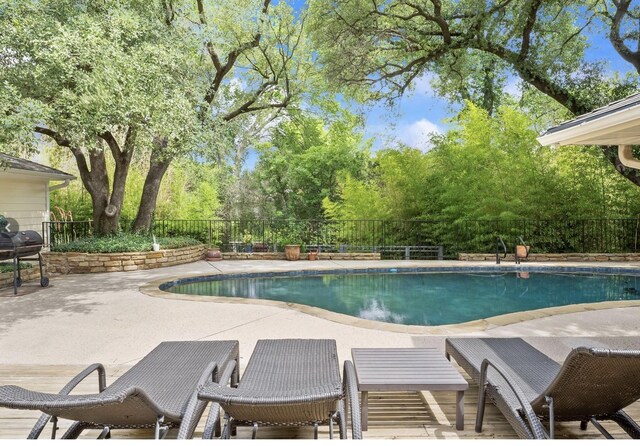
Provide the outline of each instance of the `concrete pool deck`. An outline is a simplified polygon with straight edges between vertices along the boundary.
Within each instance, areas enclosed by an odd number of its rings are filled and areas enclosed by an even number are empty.
[[[565,313],[566,309],[546,310],[532,319],[522,314],[505,316],[499,324],[479,323],[415,333],[384,330],[365,323],[355,327],[348,318],[337,321],[302,312],[283,305],[229,303],[207,298],[159,298],[157,293],[145,294],[140,288],[176,277],[222,273],[237,273],[315,269],[397,268],[491,266],[491,262],[415,261],[224,261],[212,263],[202,261],[190,264],[144,271],[61,276],[52,276],[50,288],[42,289],[37,281],[28,281],[15,297],[11,288],[0,289],[0,384],[14,384],[49,392],[56,392],[76,373],[89,363],[100,362],[107,366],[108,382],[138,361],[159,343],[166,340],[211,340],[234,339],[240,342],[240,368],[244,369],[257,340],[263,338],[336,338],[340,362],[350,358],[353,347],[434,347],[444,351],[444,340],[447,335],[524,337],[530,343],[558,361],[563,360],[572,347],[585,343],[640,348],[640,302],[626,302],[623,308],[598,308],[598,304],[586,306],[575,313]],[[472,387],[466,406],[468,421],[464,432],[455,431],[453,401],[444,396],[422,392],[420,398],[403,394],[393,395],[391,400],[380,400],[379,415],[364,438],[513,438],[515,433],[495,408],[488,408],[487,428],[481,435],[472,431],[477,387]],[[0,438],[24,438],[37,417],[36,413],[18,414],[12,411],[0,408]],[[640,263],[608,263],[608,266],[640,274]],[[599,436],[593,428],[585,433],[572,426],[565,434],[570,437]],[[603,263],[563,263],[563,267],[603,267]],[[640,403],[635,403],[631,415],[640,419]],[[93,379],[82,390],[93,393]],[[396,414],[398,407],[409,408],[409,413]],[[580,337],[607,337],[607,339],[577,339]],[[513,264],[502,264],[505,269],[513,268]]]
[[[306,269],[369,268],[471,266],[488,266],[489,262],[419,261],[224,261],[212,263],[201,261],[196,263],[145,271],[59,276],[52,277],[50,288],[41,289],[36,282],[28,282],[15,297],[10,289],[0,290],[0,364],[85,364],[95,362],[110,364],[132,364],[163,340],[195,340],[238,339],[241,347],[241,365],[246,362],[258,338],[312,337],[337,339],[341,359],[348,359],[352,347],[390,347],[433,346],[443,349],[445,335],[518,336],[640,336],[640,307],[638,302],[624,302],[625,307],[596,309],[598,304],[585,306],[593,311],[566,313],[566,309],[546,309],[542,315],[532,320],[520,314],[505,317],[500,325],[480,323],[457,330],[453,327],[418,333],[403,333],[372,328],[364,324],[355,326],[304,313],[287,307],[264,304],[247,305],[225,302],[216,302],[201,298],[191,301],[150,296],[140,291],[142,285],[172,277],[200,274],[301,270]],[[640,273],[640,264],[608,264],[608,266]],[[602,267],[602,264],[564,263],[558,266]],[[502,263],[505,268],[514,266]],[[567,353],[561,348],[560,355]]]

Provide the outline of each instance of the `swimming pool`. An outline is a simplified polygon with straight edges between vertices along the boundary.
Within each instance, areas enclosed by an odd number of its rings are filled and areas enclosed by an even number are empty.
[[[502,272],[403,272],[399,270],[363,274],[356,271],[309,272],[280,275],[276,273],[202,277],[162,284],[161,289],[173,293],[207,296],[222,296],[272,300],[307,305],[364,319],[405,325],[432,326],[461,323],[511,313],[551,307],[609,301],[640,300],[640,276],[613,274],[590,274],[570,272],[530,272],[524,271]]]

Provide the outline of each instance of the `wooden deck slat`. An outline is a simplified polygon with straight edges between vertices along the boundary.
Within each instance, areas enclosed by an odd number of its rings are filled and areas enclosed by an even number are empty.
[[[472,384],[466,393],[464,410],[466,423],[464,431],[456,431],[455,426],[455,392],[369,392],[369,430],[363,434],[365,439],[503,439],[516,438],[514,431],[495,407],[489,404],[485,414],[484,432],[476,434],[473,428],[476,411],[478,388]],[[15,384],[32,389],[55,393],[73,376],[85,366],[55,365],[0,365],[0,385]],[[0,408],[0,439],[24,439],[40,414],[35,411],[11,410]],[[259,428],[258,438],[312,438],[314,431],[310,428]],[[604,438],[591,426],[585,431],[580,431],[578,423],[559,423],[556,434],[559,438],[600,439]],[[153,438],[152,430],[118,430],[113,432],[113,438]],[[128,366],[107,366],[107,382],[111,382],[127,370]],[[76,393],[93,393],[97,386],[97,379],[89,379],[79,386]],[[615,437],[628,438],[626,434],[613,423],[604,421],[605,426]],[[635,420],[640,420],[640,402],[636,402],[627,411]],[[239,427],[238,438],[250,438],[252,429]],[[95,438],[99,431],[86,431],[81,438]],[[328,427],[320,427],[320,438],[328,438]],[[71,422],[60,420],[61,433]],[[197,437],[202,431],[204,416],[196,432]],[[47,427],[41,437],[46,439],[51,433]],[[169,432],[169,438],[174,438],[178,431]],[[470,379],[462,370],[458,369],[466,380]]]

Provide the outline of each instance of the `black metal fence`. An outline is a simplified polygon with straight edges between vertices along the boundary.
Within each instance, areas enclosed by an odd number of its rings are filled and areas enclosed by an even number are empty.
[[[491,252],[495,250],[496,237],[501,236],[511,249],[519,236],[538,253],[637,252],[640,218],[620,219],[538,220],[427,220],[405,221],[361,220],[323,221],[319,220],[157,220],[153,223],[152,233],[157,236],[189,236],[210,245],[218,246],[225,252],[246,250],[261,251],[280,251],[283,245],[293,243],[306,245],[310,247],[320,246],[323,251],[371,251],[383,253],[384,257],[402,258],[404,252],[398,247],[442,247],[441,254],[446,258],[456,258],[460,252]],[[44,224],[43,231],[47,243],[52,246],[92,234],[93,229],[91,221],[75,222],[53,222]],[[434,258],[434,249],[415,249],[419,258],[422,251],[425,258]]]

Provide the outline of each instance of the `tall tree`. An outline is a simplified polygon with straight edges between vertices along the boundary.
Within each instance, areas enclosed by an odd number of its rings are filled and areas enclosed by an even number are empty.
[[[333,121],[327,123],[319,117],[301,114],[274,129],[271,141],[265,144],[259,149],[260,157],[256,170],[264,196],[273,202],[280,217],[304,219],[320,219],[323,215],[323,198],[336,199],[338,195],[338,181],[347,174],[360,179],[366,167],[370,142],[365,139],[359,118],[341,109]]]
[[[184,3],[165,1],[165,21],[171,27],[189,30],[201,39],[201,47],[206,56],[206,65],[204,69],[205,87],[197,111],[201,124],[208,133],[209,139],[199,143],[215,146],[216,131],[224,127],[227,123],[245,115],[271,109],[283,110],[294,104],[296,98],[302,93],[310,74],[311,55],[306,44],[304,25],[305,17],[304,11],[297,21],[291,8],[283,2],[275,6],[268,0],[246,2],[240,0],[212,1],[196,0],[197,15],[188,7],[192,2]],[[156,151],[152,152],[149,172],[143,191],[140,209],[133,225],[134,230],[147,229],[150,225],[160,182],[173,157],[166,155],[167,145],[161,140]]]
[[[0,10],[0,82],[4,86],[0,95],[0,142],[5,150],[38,150],[40,137],[45,136],[69,151],[76,161],[81,179],[92,200],[94,221],[97,231],[107,233],[117,230],[125,193],[125,185],[134,152],[150,147],[154,139],[176,139],[185,144],[194,130],[193,95],[186,94],[181,85],[187,86],[187,91],[197,83],[193,43],[174,33],[168,33],[143,2],[77,2],[64,0],[36,2],[4,2]],[[113,179],[109,179],[107,172],[107,156],[111,157],[115,165]]]
[[[77,163],[82,181],[92,198],[94,223],[99,233],[117,232],[129,169],[134,156],[145,156],[149,161],[134,230],[149,229],[162,179],[173,160],[193,150],[214,149],[220,129],[237,117],[268,109],[284,109],[293,104],[310,72],[306,66],[310,61],[303,32],[304,13],[297,20],[286,4],[271,5],[270,1],[139,0],[107,1],[44,0],[36,3],[13,0],[0,5],[0,124],[0,148],[12,151],[38,150],[39,139],[44,136],[70,151]],[[106,156],[112,157],[115,165],[113,179],[107,173]]]

